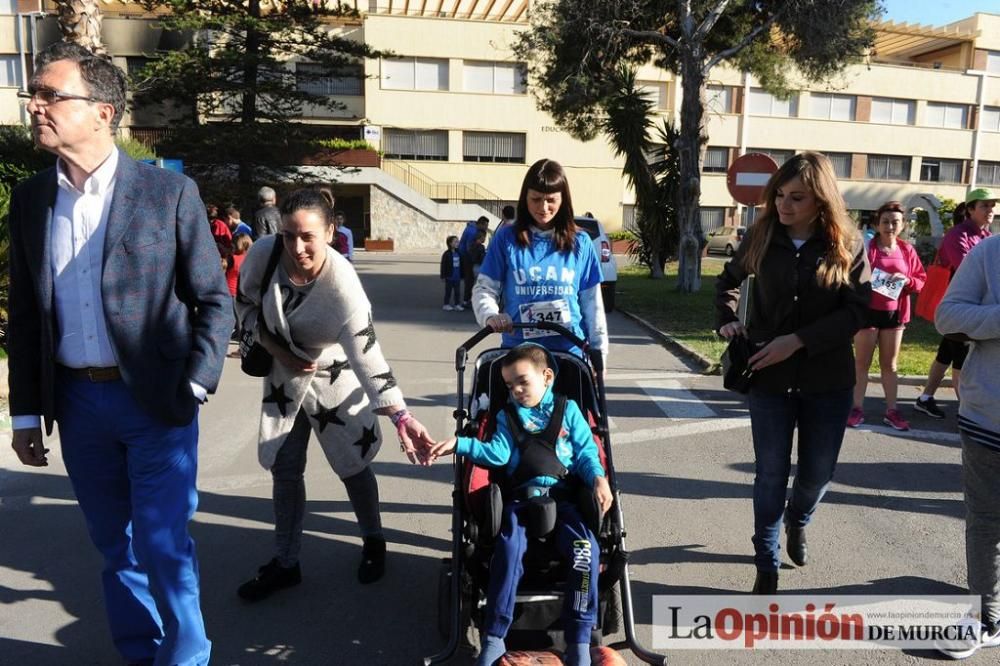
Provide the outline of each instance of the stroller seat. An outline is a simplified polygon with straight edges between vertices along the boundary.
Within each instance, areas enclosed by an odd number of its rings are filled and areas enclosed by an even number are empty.
[[[468,545],[467,569],[480,592],[480,603],[484,602],[489,579],[489,564],[504,502],[507,480],[505,471],[485,468],[466,461],[464,471],[463,495],[469,518],[464,527]],[[552,618],[557,628],[566,578],[567,564],[557,550],[554,537],[530,539],[523,562],[524,574],[518,588],[517,600],[524,605],[550,601]],[[500,371],[500,360],[508,351],[499,349],[484,352],[477,361],[469,407],[472,417],[466,433],[486,442],[493,436],[497,415],[509,401],[509,393]],[[564,352],[552,352],[558,365],[553,391],[575,401],[590,424],[602,466],[608,475],[608,459],[598,426],[601,410],[594,388],[590,367],[580,357]],[[610,510],[595,533],[601,552],[599,587],[601,591],[612,589],[618,579],[614,572],[613,559],[618,551],[612,541],[614,515]],[[515,619],[512,634],[526,625],[542,622],[539,611],[522,611],[527,617]],[[618,625],[608,626],[602,622],[601,633],[607,634],[618,630]],[[544,648],[544,643],[531,642]]]
[[[665,658],[644,648],[636,636],[622,512],[608,433],[602,355],[561,325],[544,321],[530,324],[514,323],[513,328],[549,330],[587,351],[587,360],[566,352],[552,352],[557,369],[553,391],[574,401],[589,423],[614,499],[595,534],[599,548],[598,611],[590,642],[600,646],[604,637],[624,631],[625,638],[611,648],[628,647],[642,662],[663,665]],[[438,584],[438,625],[448,645],[440,652],[423,660],[426,666],[448,662],[461,643],[473,649],[478,645],[484,622],[484,609],[489,581],[489,565],[494,549],[506,472],[475,466],[466,460],[456,459],[453,464],[452,523],[452,556],[442,560]],[[560,648],[563,644],[561,618],[568,567],[555,547],[553,535],[543,539],[529,539],[523,562],[525,572],[518,586],[513,622],[507,637],[507,645],[514,650]],[[488,442],[492,437],[497,415],[507,403],[510,395],[500,372],[500,359],[508,353],[507,349],[491,349],[478,355],[472,375],[471,392],[467,395],[464,390],[469,350],[496,332],[486,326],[455,350],[459,405],[454,414],[458,433]]]

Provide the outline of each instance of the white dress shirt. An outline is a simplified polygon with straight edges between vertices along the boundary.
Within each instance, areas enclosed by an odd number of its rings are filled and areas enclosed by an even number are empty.
[[[61,159],[57,163],[57,192],[52,220],[50,249],[56,319],[59,335],[56,345],[56,361],[70,368],[109,367],[117,365],[104,316],[101,280],[108,215],[116,181],[115,174],[118,162],[118,151],[113,149],[109,157],[84,182],[82,190],[77,189],[66,174]]]
[[[59,364],[72,368],[109,367],[118,365],[104,316],[101,282],[108,217],[116,180],[118,150],[113,148],[109,156],[84,182],[82,189],[77,189],[68,176],[61,158],[57,162],[57,193],[52,217],[50,250],[56,320],[59,337],[56,343],[56,359]],[[40,415],[22,415],[12,417],[12,430],[40,427]],[[192,391],[202,402],[206,395],[205,388],[192,383]]]

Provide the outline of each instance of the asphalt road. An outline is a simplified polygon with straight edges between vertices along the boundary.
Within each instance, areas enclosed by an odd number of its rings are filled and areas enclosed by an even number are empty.
[[[227,361],[220,390],[201,411],[200,508],[192,528],[200,554],[204,610],[216,665],[415,664],[444,645],[436,630],[437,571],[450,546],[450,467],[442,463],[428,470],[410,466],[390,442],[375,462],[390,553],[386,578],[371,586],[358,585],[355,575],[360,542],[344,489],[315,447],[307,472],[308,502],[302,558],[304,584],[253,606],[239,602],[235,588],[271,557],[270,477],[255,461],[260,392],[259,381],[242,375],[235,360]],[[608,378],[612,439],[624,505],[639,637],[649,644],[652,595],[746,593],[752,584],[752,448],[745,404],[721,388],[720,378],[700,376],[617,313],[609,318],[612,339]],[[809,530],[811,561],[804,569],[786,563],[781,572],[780,589],[803,594],[958,594],[964,592],[964,511],[960,489],[960,450],[954,430],[954,395],[946,391],[938,396],[952,417],[940,423],[913,414],[914,433],[901,434],[879,427],[848,431],[835,481]],[[107,635],[99,586],[100,559],[92,548],[55,445],[51,466],[39,471],[18,466],[6,444],[0,452],[0,664],[51,666],[120,663]],[[437,256],[360,254],[357,265],[375,309],[376,332],[415,414],[440,438],[450,433],[455,400],[454,349],[477,329],[470,313],[442,312]],[[902,664],[940,660],[931,652],[865,651],[668,651],[674,664]],[[907,414],[917,389],[901,387],[902,405]],[[997,655],[979,654],[968,663],[987,663]],[[876,400],[870,399],[869,418],[878,414]]]

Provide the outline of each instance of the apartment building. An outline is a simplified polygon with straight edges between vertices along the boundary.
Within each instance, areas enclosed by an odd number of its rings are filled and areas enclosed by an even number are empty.
[[[611,229],[629,225],[634,216],[634,196],[621,175],[622,164],[602,137],[585,143],[573,139],[538,109],[511,48],[517,32],[526,28],[530,0],[352,0],[361,17],[331,27],[348,37],[394,52],[398,57],[367,60],[355,74],[306,83],[314,91],[334,97],[344,105],[341,110],[306,109],[302,122],[314,124],[323,135],[367,139],[383,152],[381,164],[348,176],[318,169],[316,179],[336,182],[335,188],[363,235],[396,237],[400,247],[436,247],[439,237],[463,220],[516,198],[526,165],[544,156],[566,165],[577,210],[590,210]],[[801,83],[801,90],[787,101],[771,97],[748,75],[722,67],[710,73],[708,92],[708,142],[703,181],[703,226],[706,230],[742,219],[746,215],[725,190],[725,170],[738,155],[752,151],[769,153],[779,162],[799,150],[825,151],[833,159],[848,206],[863,215],[889,198],[926,208],[928,195],[960,199],[972,184],[1000,188],[1000,15],[982,13],[940,28],[882,22],[873,56],[824,85]],[[30,54],[59,37],[49,0],[0,0],[0,123],[25,122],[14,94],[30,71]],[[133,72],[158,52],[176,47],[179,37],[161,31],[136,3],[108,0],[103,5],[105,42],[119,65]],[[637,76],[662,116],[677,119],[680,104],[678,79],[666,71],[644,66]],[[169,127],[169,119],[151,110],[126,116],[123,129],[149,141]],[[289,59],[291,72],[316,66]]]

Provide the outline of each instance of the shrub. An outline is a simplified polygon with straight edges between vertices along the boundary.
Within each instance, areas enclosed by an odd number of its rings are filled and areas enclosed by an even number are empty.
[[[361,139],[350,140],[338,138],[332,139],[325,139],[317,141],[317,144],[325,148],[336,150],[351,150],[349,149],[376,151],[376,150],[368,141]]]
[[[607,233],[609,240],[614,241],[634,241],[638,239],[637,235],[634,232],[625,230],[621,230]]]

